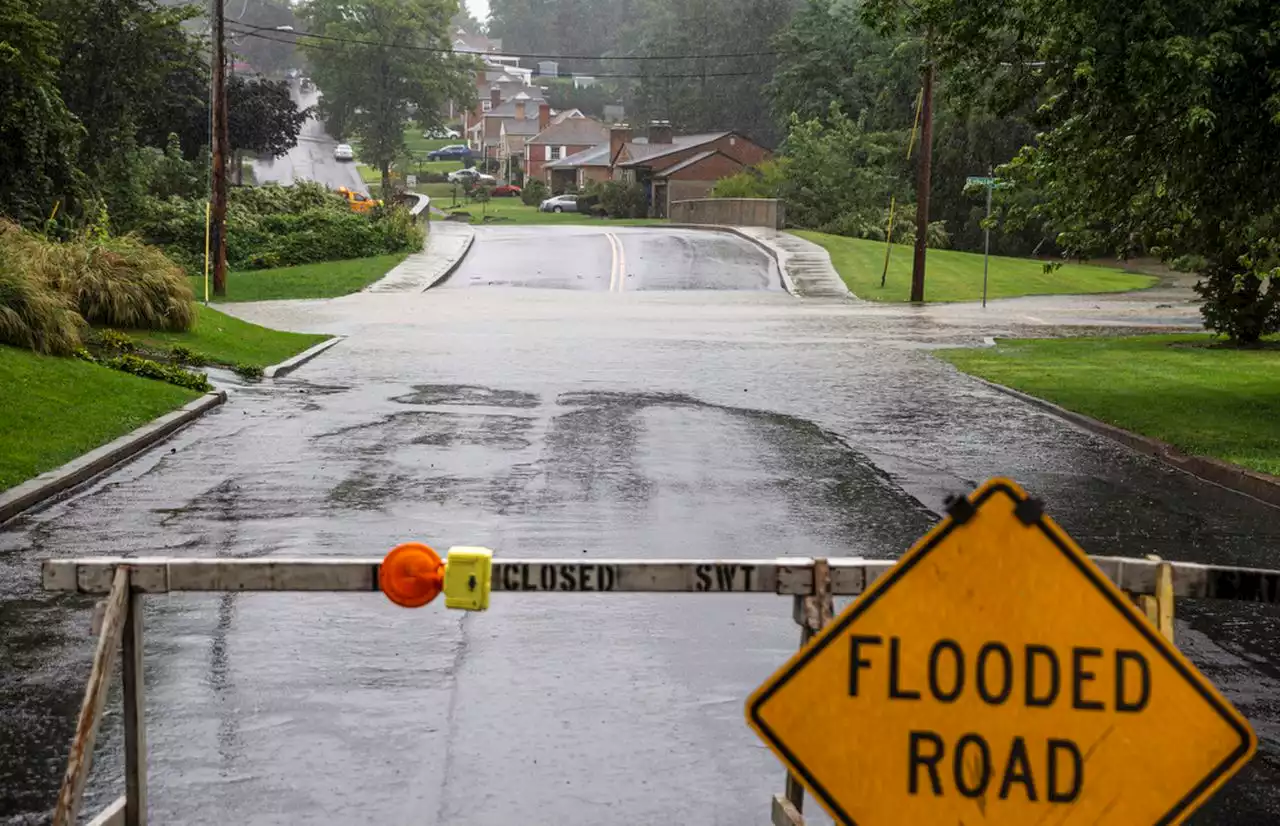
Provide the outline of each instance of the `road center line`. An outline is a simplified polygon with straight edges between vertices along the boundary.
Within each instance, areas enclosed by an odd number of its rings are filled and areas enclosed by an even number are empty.
[[[617,291],[621,293],[625,291],[626,263],[625,248],[621,240],[618,236],[614,235],[614,239],[618,250],[618,282]]]
[[[610,245],[611,251],[611,255],[610,278],[608,291],[612,292],[615,291],[615,281],[619,280],[621,248],[620,242],[613,233],[606,233],[606,237]]]

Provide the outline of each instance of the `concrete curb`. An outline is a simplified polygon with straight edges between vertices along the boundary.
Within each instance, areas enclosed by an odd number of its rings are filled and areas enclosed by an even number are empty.
[[[124,436],[91,451],[55,469],[42,474],[0,494],[0,524],[70,489],[87,482],[163,440],[208,411],[225,402],[227,398],[226,391],[215,391],[189,403],[180,409],[164,415]]]
[[[291,372],[345,339],[345,336],[334,336],[278,364],[270,366],[264,369],[263,378],[279,378]]]
[[[1155,458],[1174,468],[1216,485],[1250,497],[1280,509],[1280,478],[1250,470],[1217,459],[1186,454],[1171,444],[1117,427],[1085,415],[1068,410],[1045,400],[976,376],[969,376],[989,387],[1039,408],[1087,430],[1105,436],[1138,452]]]
[[[731,234],[744,239],[761,249],[774,260],[781,276],[783,289],[793,297],[802,297],[797,291],[794,283],[786,269],[785,262],[785,251],[776,248],[734,227],[723,225],[706,225],[669,223],[664,225],[650,225],[654,228],[670,228],[712,231]]]
[[[476,234],[473,228],[462,250],[454,262],[450,265],[435,278],[422,288],[421,292],[425,292],[445,281],[458,269],[465,259],[474,243],[476,238]]]

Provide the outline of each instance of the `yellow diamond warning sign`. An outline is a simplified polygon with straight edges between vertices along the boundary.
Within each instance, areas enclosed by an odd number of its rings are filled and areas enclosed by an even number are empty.
[[[1169,824],[1181,822],[1254,754],[1257,739],[1244,719],[1148,621],[1057,525],[1015,483],[997,478],[973,493],[757,691],[747,703],[748,722],[839,823],[846,824]]]

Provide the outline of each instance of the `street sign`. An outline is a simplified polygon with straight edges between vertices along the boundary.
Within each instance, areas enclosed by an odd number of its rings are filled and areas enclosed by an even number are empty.
[[[990,188],[994,186],[995,182],[994,178],[988,177],[966,177],[966,186],[978,185]]]
[[[411,174],[406,176],[406,186],[412,188],[417,186],[418,182],[416,175]]]
[[[1015,482],[996,478],[951,506],[950,514],[750,697],[746,709],[749,724],[840,824],[1013,823],[1178,824],[1246,763],[1258,746],[1247,722]]]

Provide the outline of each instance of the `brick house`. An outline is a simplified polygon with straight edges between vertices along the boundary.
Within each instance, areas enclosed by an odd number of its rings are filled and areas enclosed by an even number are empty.
[[[526,142],[524,154],[524,167],[527,178],[539,178],[551,185],[550,175],[543,170],[548,162],[559,161],[607,142],[609,134],[608,127],[596,120],[588,117],[566,117],[552,123]]]
[[[718,180],[760,163],[772,156],[768,150],[743,135],[732,131],[675,136],[669,123],[659,121],[651,124],[646,137],[634,138],[630,126],[618,125],[609,128],[609,142],[571,156],[559,162],[549,162],[544,166],[553,191],[563,191],[568,188],[582,188],[588,181],[617,180],[623,182],[637,182],[644,186],[650,205],[650,214],[655,217],[667,217],[670,201],[705,197]]]
[[[527,138],[535,135],[551,124],[550,109],[539,90],[532,88],[523,89],[506,102],[500,101],[500,90],[494,87],[491,91],[490,106],[481,119],[470,128],[466,137],[473,150],[483,158],[498,160],[505,158],[503,134],[520,135]],[[522,143],[517,149],[516,156],[523,159]]]

